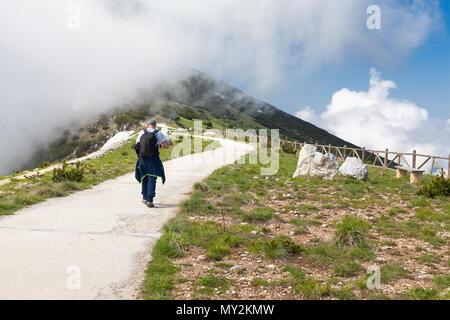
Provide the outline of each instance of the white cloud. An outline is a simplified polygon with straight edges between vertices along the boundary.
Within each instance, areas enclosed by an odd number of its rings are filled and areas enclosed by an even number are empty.
[[[391,151],[410,152],[415,149],[418,153],[445,156],[450,152],[450,145],[448,137],[445,133],[445,120],[429,118],[427,110],[418,106],[413,102],[405,100],[400,100],[389,97],[390,91],[396,87],[395,82],[381,79],[379,73],[374,69],[370,70],[371,77],[368,91],[354,91],[344,88],[334,93],[326,111],[318,115],[309,107],[296,113],[300,117],[305,114],[309,119],[313,119],[313,123],[354,144],[371,149],[382,150],[388,147]]]
[[[153,83],[154,78],[179,65],[205,70],[219,77],[225,76],[237,83],[252,83],[260,93],[282,84],[286,70],[296,70],[299,74],[342,61],[349,51],[370,59],[399,59],[412,48],[424,42],[439,19],[439,8],[434,1],[413,0],[406,5],[401,1],[381,0],[383,30],[370,31],[365,28],[366,8],[373,0],[305,0],[301,1],[281,0],[220,0],[210,1],[190,0],[57,0],[16,0],[1,2],[0,21],[0,150],[11,150],[0,157],[0,171],[13,166],[25,156],[20,150],[31,152],[38,142],[46,141],[58,127],[65,127],[75,115],[84,115],[92,110],[104,109],[144,85]],[[74,5],[81,9],[81,30],[70,31],[66,28],[68,16],[67,8]]]
[[[305,121],[311,122],[312,123],[316,123],[317,121],[317,116],[312,108],[308,106],[305,107],[305,108],[295,113],[295,116]]]

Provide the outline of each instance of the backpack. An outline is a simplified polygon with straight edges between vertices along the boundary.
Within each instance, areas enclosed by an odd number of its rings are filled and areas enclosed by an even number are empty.
[[[139,154],[142,156],[149,157],[153,157],[159,155],[159,149],[157,143],[156,132],[157,134],[158,130],[154,130],[153,132],[150,132],[143,128],[144,134],[141,136],[140,141]]]

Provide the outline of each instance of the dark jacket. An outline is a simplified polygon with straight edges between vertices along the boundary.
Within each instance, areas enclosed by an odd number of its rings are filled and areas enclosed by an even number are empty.
[[[158,156],[152,157],[147,157],[139,155],[139,144],[135,144],[134,148],[138,157],[136,165],[135,173],[135,177],[138,182],[141,183],[145,177],[150,176],[157,177],[161,178],[163,185],[166,181],[164,169],[162,162]]]

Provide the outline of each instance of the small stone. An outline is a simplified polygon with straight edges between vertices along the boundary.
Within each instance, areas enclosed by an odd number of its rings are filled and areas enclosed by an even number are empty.
[[[272,270],[276,268],[276,266],[272,264],[271,264],[267,266],[267,268]]]
[[[230,270],[234,271],[238,270],[242,270],[245,268],[240,265],[235,265],[231,267]]]

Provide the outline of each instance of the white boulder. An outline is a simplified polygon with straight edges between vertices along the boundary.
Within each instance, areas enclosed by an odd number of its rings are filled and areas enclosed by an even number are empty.
[[[308,175],[310,170],[311,164],[313,160],[315,153],[317,153],[317,149],[313,145],[305,144],[301,149],[299,155],[298,163],[297,168],[293,176],[294,177],[305,175]]]
[[[359,180],[363,180],[367,179],[368,174],[368,170],[366,165],[362,163],[362,162],[359,158],[355,157],[348,157],[344,162],[339,169],[339,173],[340,173],[344,176],[352,177]]]
[[[312,145],[306,144],[302,148],[300,152],[299,157],[297,168],[293,176],[294,178],[300,176],[306,175],[313,176],[318,176],[322,177],[326,179],[333,179],[338,171],[338,162],[335,156],[329,153],[324,154],[317,152],[317,148]]]

